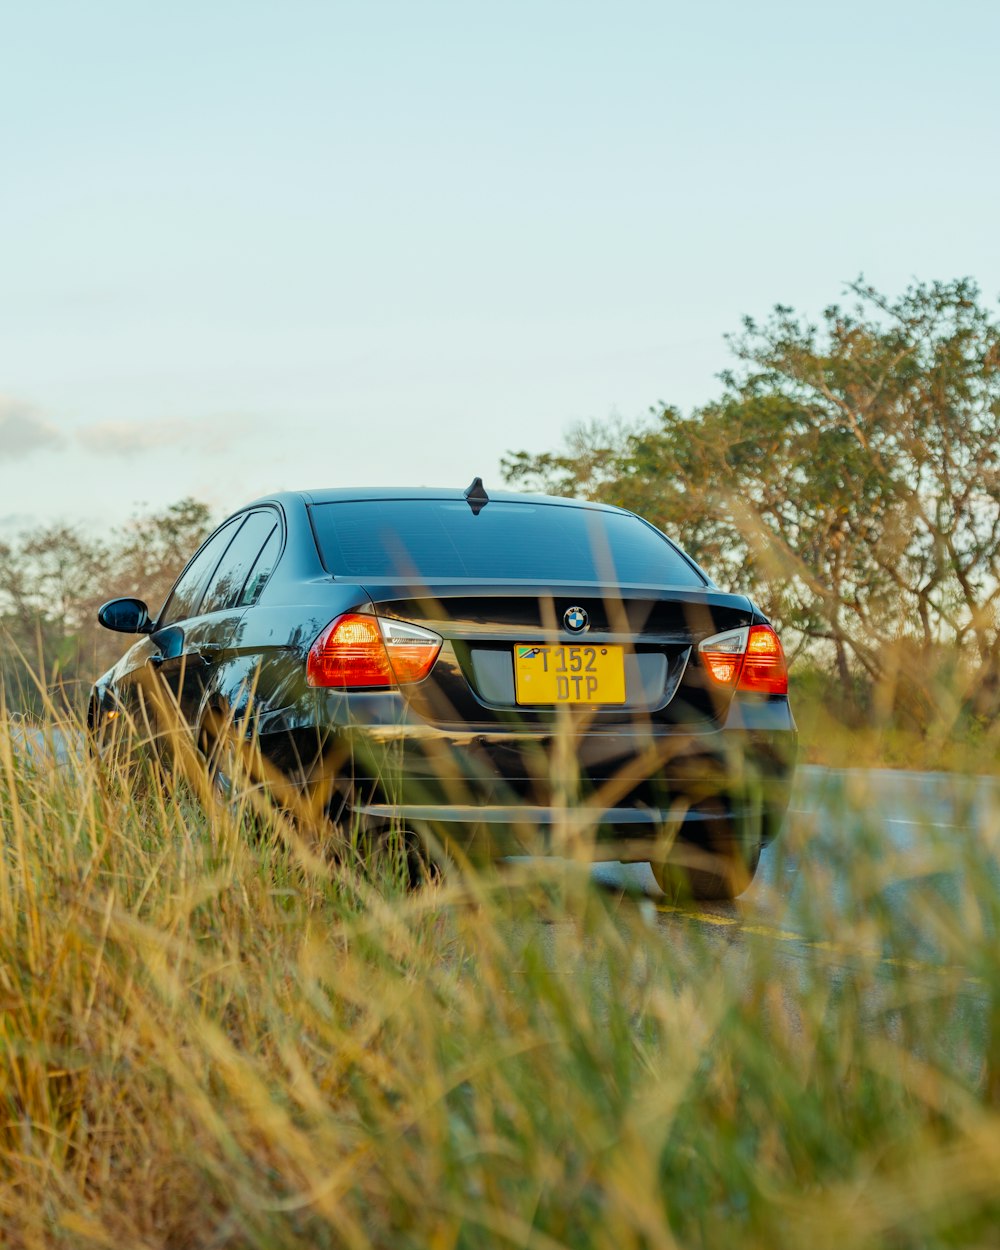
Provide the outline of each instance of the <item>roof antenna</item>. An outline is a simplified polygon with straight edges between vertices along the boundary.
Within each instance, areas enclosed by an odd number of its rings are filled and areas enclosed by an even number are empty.
[[[474,515],[478,515],[490,500],[480,476],[476,476],[470,485],[464,492],[464,496]]]

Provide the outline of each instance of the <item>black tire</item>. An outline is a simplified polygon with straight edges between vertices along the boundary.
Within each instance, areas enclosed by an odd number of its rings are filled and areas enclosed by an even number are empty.
[[[141,740],[134,727],[125,715],[105,716],[98,705],[91,705],[87,715],[86,747],[89,757],[100,766],[105,777],[123,780],[134,794],[142,793],[148,787],[152,793],[162,792],[164,785],[162,767],[158,756],[149,741]]]
[[[367,844],[367,854],[373,862],[381,861],[382,870],[388,867],[393,873],[399,874],[409,892],[440,881],[440,867],[432,858],[424,841],[416,831],[408,828],[381,831],[376,835],[369,834],[363,839]]]
[[[209,713],[204,719],[197,736],[198,752],[203,762],[211,789],[220,805],[228,810],[231,816],[241,818],[245,830],[255,838],[261,838],[269,827],[266,817],[254,803],[248,803],[246,794],[235,784],[238,777],[246,787],[245,770],[239,758],[241,740],[236,729],[222,720],[214,713]]]
[[[204,718],[197,736],[198,750],[213,790],[224,804],[232,801],[232,745],[225,731],[220,732],[217,718],[211,713]]]
[[[761,845],[759,840],[749,847],[735,843],[707,850],[682,843],[677,844],[675,859],[650,863],[653,873],[659,887],[671,901],[680,901],[686,898],[701,901],[732,900],[744,892],[752,882],[760,859]]]

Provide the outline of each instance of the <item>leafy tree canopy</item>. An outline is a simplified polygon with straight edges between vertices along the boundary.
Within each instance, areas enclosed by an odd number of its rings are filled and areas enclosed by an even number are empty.
[[[0,543],[0,658],[5,702],[10,709],[38,707],[41,698],[32,673],[42,673],[65,698],[76,699],[97,673],[110,665],[121,651],[121,640],[98,627],[95,614],[102,601],[131,594],[146,599],[154,613],[162,603],[180,568],[207,535],[212,520],[206,505],[187,498],[159,512],[138,514],[103,538],[61,524],[35,529],[8,543]]]
[[[946,649],[966,656],[968,687],[996,691],[1000,612],[1000,326],[970,279],[914,285],[893,300],[860,279],[851,285],[852,306],[831,305],[817,325],[781,305],[762,323],[748,317],[728,341],[733,357],[718,398],[687,415],[664,403],[633,428],[595,423],[575,428],[561,452],[511,453],[502,464],[508,480],[530,489],[586,496],[634,509],[677,537],[723,585],[751,592],[806,649],[832,656],[845,679],[851,668],[878,680],[902,656],[918,666]]]

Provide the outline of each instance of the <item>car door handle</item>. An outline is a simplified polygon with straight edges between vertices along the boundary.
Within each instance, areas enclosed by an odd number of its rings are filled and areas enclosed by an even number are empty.
[[[224,648],[219,644],[204,644],[198,649],[197,656],[205,662],[210,663],[218,659]]]

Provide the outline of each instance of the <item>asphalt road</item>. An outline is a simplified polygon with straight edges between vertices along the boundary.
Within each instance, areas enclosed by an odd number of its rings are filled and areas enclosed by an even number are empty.
[[[664,904],[647,865],[598,864],[593,869],[595,879],[611,889],[624,889],[647,900],[639,904],[655,911],[655,924],[666,934],[699,932],[705,940],[723,943],[737,951],[767,948],[779,963],[821,959],[833,969],[882,965],[887,973],[901,966],[930,985],[942,975],[974,997],[981,991],[974,969],[964,965],[961,952],[961,925],[971,923],[969,897],[992,875],[1000,892],[997,849],[1000,839],[1000,778],[868,769],[832,770],[809,766],[800,767],[782,838],[764,852],[754,883],[737,901],[674,907]]]
[[[64,733],[58,729],[43,731],[30,724],[14,720],[12,737],[15,748],[30,757],[41,758],[51,755],[61,764],[69,763],[75,751],[83,744],[74,742],[73,737]]]

